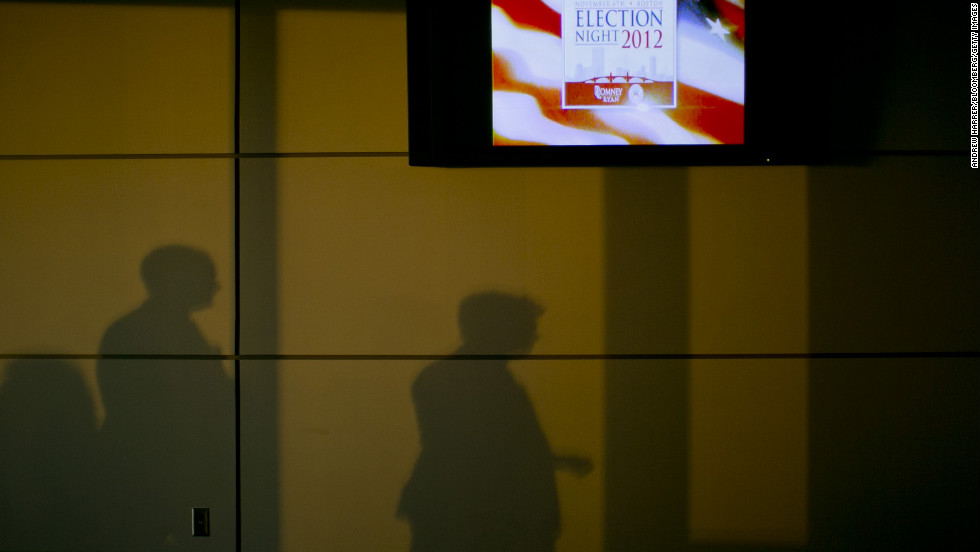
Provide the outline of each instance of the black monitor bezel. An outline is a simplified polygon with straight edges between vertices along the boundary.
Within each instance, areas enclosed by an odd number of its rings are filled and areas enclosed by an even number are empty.
[[[454,3],[443,0],[431,0],[422,2],[408,1],[407,8],[409,99],[409,159],[410,165],[456,167],[537,166],[679,166],[813,164],[821,159],[826,141],[822,127],[824,109],[810,81],[814,75],[807,68],[816,56],[806,28],[786,29],[785,21],[805,22],[801,8],[791,6],[746,8],[746,27],[751,29],[746,40],[745,142],[737,145],[532,146],[494,146],[492,142],[492,59],[490,31],[491,0],[480,0]]]

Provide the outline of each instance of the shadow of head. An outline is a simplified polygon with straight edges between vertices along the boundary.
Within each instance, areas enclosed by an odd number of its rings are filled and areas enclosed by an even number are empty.
[[[153,250],[142,260],[140,273],[149,295],[152,299],[165,301],[170,306],[191,311],[204,309],[210,306],[213,298],[219,287],[216,281],[215,267],[209,255],[203,251],[182,245],[166,245]]]
[[[460,303],[458,321],[465,348],[473,351],[485,353],[520,354],[529,352],[537,338],[537,321],[544,311],[543,307],[526,296],[517,296],[496,292],[483,292],[468,296]]]

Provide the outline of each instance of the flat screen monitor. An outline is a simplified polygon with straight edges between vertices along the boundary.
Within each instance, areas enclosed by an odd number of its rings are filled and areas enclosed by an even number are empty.
[[[746,0],[434,0],[408,3],[410,163],[447,166],[668,165],[761,164],[812,161],[819,134],[819,100],[808,81],[819,77],[819,72],[800,70],[814,60],[810,19],[792,19],[803,11],[796,7],[775,8],[746,6]]]

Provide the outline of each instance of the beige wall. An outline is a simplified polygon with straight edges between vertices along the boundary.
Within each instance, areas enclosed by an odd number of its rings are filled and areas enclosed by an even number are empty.
[[[690,169],[690,347],[693,352],[708,354],[792,353],[809,350],[808,335],[807,175],[804,167],[730,169]],[[693,360],[690,367],[689,527],[691,540],[702,542],[764,542],[801,545],[807,542],[807,362],[803,359],[765,360]]]
[[[857,443],[900,420],[834,411],[830,398],[851,388],[837,361],[763,356],[815,352],[976,351],[980,322],[976,289],[978,198],[963,160],[913,158],[843,167],[732,167],[660,169],[439,169],[408,167],[404,12],[280,9],[245,1],[242,22],[241,150],[246,153],[320,153],[314,156],[240,160],[240,309],[235,313],[234,22],[232,8],[0,2],[0,360],[6,370],[22,355],[64,355],[86,384],[98,427],[105,415],[95,375],[95,355],[106,327],[145,299],[138,263],[155,246],[186,243],[211,255],[221,287],[212,306],[193,315],[204,337],[224,355],[234,354],[236,320],[245,356],[242,362],[242,529],[244,550],[405,550],[410,527],[394,513],[419,449],[410,386],[431,355],[451,354],[460,344],[455,311],[464,296],[489,289],[531,297],[544,307],[533,353],[552,355],[754,355],[750,358],[520,360],[509,367],[527,391],[553,451],[591,458],[595,470],[588,476],[556,475],[563,523],[559,552],[586,552],[667,543],[683,547],[820,545],[849,519],[823,515],[838,496],[864,506],[879,494],[904,490],[901,478],[837,494],[813,486],[814,477],[843,486],[838,464],[852,451],[880,461],[886,449],[914,453],[913,435],[899,432],[878,448],[834,448],[826,439],[840,429]],[[911,409],[922,402],[966,458],[975,458],[976,398],[968,393],[948,407],[918,395],[911,375],[895,384]],[[929,369],[951,388],[976,387],[976,358]],[[225,510],[213,514],[218,539],[194,541],[194,547],[227,550],[234,517]],[[0,548],[31,550],[50,545],[0,533]],[[349,94],[350,82],[375,82],[384,79],[361,94]],[[354,358],[350,355],[419,355],[402,359]],[[887,360],[880,377],[863,381],[872,390],[889,374]],[[971,471],[956,464],[944,485]],[[950,467],[950,456],[938,455],[928,465]],[[887,394],[871,404],[892,406],[899,400]]]
[[[2,2],[0,12],[0,72],[6,76],[0,84],[0,117],[6,130],[0,135],[0,150],[5,154],[118,154],[227,152],[233,148],[234,72],[229,62],[234,54],[234,14],[229,2],[225,7],[195,8],[191,7],[64,4]]]

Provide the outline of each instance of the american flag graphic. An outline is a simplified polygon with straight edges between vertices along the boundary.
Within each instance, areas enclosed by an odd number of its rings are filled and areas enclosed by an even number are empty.
[[[491,29],[493,57],[493,115],[494,145],[614,145],[647,144],[696,145],[744,143],[745,39],[744,0],[677,0],[677,108],[562,109],[563,66],[561,32],[562,0],[492,0]]]

